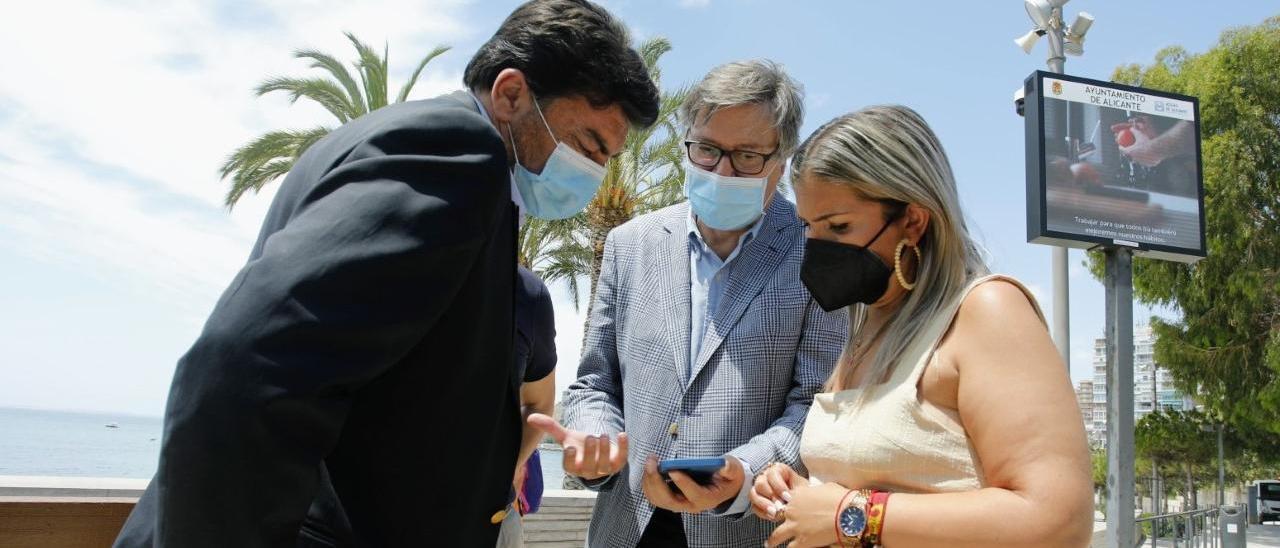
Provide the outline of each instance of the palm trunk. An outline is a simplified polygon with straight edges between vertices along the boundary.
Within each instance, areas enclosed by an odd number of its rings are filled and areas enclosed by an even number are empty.
[[[591,265],[590,282],[590,291],[587,302],[587,314],[583,329],[584,341],[591,318],[592,306],[602,266],[603,256],[608,235],[615,228],[630,220],[633,214],[632,201],[627,197],[620,194],[619,189],[612,192],[609,200],[603,204],[599,202],[599,197],[593,202],[588,214],[588,224],[593,256]]]

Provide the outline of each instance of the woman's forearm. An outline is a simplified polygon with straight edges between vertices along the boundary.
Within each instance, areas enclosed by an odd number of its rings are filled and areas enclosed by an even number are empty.
[[[1065,488],[1057,500],[1051,494],[1033,498],[1017,492],[998,488],[987,488],[977,491],[928,495],[893,494],[886,509],[881,543],[887,548],[940,547],[954,548],[999,546],[1004,547],[1067,547],[1076,548],[1088,546],[1092,535],[1093,510],[1090,496],[1081,497],[1077,489]]]

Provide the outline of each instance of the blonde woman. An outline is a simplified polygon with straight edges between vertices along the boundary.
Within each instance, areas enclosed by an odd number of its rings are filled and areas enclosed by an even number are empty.
[[[1087,546],[1093,514],[1086,439],[1067,371],[1053,346],[1036,303],[1022,284],[1012,278],[990,275],[965,226],[950,165],[936,136],[916,112],[898,105],[868,108],[833,120],[809,137],[792,160],[798,211],[808,230],[801,278],[823,309],[847,308],[852,322],[849,342],[825,389],[811,405],[801,440],[801,459],[809,477],[783,464],[773,465],[756,477],[751,496],[753,511],[762,518],[780,523],[769,542],[797,547],[838,545],[901,548],[920,546]]]

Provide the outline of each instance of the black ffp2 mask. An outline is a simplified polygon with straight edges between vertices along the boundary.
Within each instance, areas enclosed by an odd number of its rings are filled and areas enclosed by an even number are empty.
[[[880,299],[886,292],[893,270],[869,248],[885,231],[893,221],[888,221],[865,246],[860,246],[811,238],[807,239],[800,275],[802,281],[820,307],[829,312],[857,303],[870,304]]]

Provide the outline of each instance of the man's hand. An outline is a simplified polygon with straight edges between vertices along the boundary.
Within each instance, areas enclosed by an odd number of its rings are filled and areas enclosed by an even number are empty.
[[[619,472],[627,463],[628,439],[626,433],[619,433],[615,445],[608,435],[588,435],[582,432],[567,429],[550,416],[536,413],[529,416],[528,423],[552,436],[563,448],[563,468],[567,474],[587,480],[594,480],[613,475]]]
[[[736,457],[725,456],[726,466],[714,474],[712,484],[705,486],[698,484],[688,475],[680,471],[673,471],[668,474],[680,492],[675,492],[667,484],[658,470],[658,459],[654,456],[650,456],[646,463],[642,486],[643,492],[652,505],[675,512],[696,513],[712,509],[737,497],[741,491],[745,476],[743,465]]]

